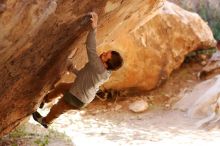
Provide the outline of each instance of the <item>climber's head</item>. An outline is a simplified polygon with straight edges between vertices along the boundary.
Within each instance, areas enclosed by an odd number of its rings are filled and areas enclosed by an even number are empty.
[[[123,60],[121,56],[118,52],[114,51],[106,51],[108,52],[103,52],[100,56],[100,58],[102,61],[107,70],[115,70],[119,69],[122,65],[123,64]]]

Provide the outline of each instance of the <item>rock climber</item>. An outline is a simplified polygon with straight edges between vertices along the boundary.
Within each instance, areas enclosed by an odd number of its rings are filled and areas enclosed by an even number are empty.
[[[45,103],[49,103],[59,95],[62,94],[63,96],[59,99],[57,103],[51,107],[50,112],[44,117],[37,111],[32,114],[34,120],[38,122],[46,128],[51,124],[53,120],[57,118],[61,115],[70,110],[79,110],[89,104],[95,97],[96,93],[101,85],[108,80],[111,74],[111,71],[115,71],[121,67],[123,63],[123,60],[120,54],[116,51],[111,50],[103,53],[99,56],[97,55],[96,46],[96,32],[97,28],[98,16],[95,12],[91,12],[87,15],[90,19],[89,24],[89,32],[87,36],[86,45],[87,52],[88,58],[88,62],[82,69],[77,72],[77,77],[73,83],[60,83],[44,97],[43,101],[40,106],[42,108]],[[70,64],[67,69],[72,70],[73,68]]]

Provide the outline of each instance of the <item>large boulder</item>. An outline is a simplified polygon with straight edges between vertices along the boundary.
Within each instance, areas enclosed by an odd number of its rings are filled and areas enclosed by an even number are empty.
[[[4,135],[17,126],[25,118],[35,111],[41,101],[43,96],[60,77],[65,69],[65,63],[70,52],[72,51],[70,46],[78,39],[81,34],[86,31],[86,24],[85,19],[81,16],[94,9],[102,17],[107,0],[98,0],[94,1],[84,0],[24,0],[16,0],[10,1],[0,0],[0,71],[0,136]]]
[[[155,88],[162,82],[167,79],[171,72],[179,67],[183,61],[186,54],[199,48],[205,48],[214,47],[216,42],[210,29],[206,22],[204,22],[198,14],[187,11],[170,2],[160,0],[155,2],[149,0],[147,1],[140,0],[130,1],[129,0],[119,5],[115,4],[115,10],[110,12],[107,16],[102,19],[98,33],[98,48],[100,52],[112,49],[120,52],[124,59],[124,66],[118,71],[113,73],[113,74],[109,81],[103,86],[108,89],[128,89],[149,90]]]

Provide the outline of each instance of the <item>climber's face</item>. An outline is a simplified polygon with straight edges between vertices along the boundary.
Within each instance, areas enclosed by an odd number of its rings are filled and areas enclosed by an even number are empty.
[[[106,62],[110,59],[111,59],[112,54],[110,53],[113,51],[106,51],[108,52],[103,52],[100,56],[100,57],[102,61],[102,62]]]
[[[103,52],[100,56],[100,58],[105,66],[106,66],[106,63],[110,58],[111,60],[112,55],[112,51],[106,51],[108,52]],[[108,67],[106,67],[106,68],[107,68]]]

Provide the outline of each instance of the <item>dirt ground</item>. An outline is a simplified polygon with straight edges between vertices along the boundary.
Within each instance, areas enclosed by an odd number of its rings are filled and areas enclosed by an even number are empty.
[[[135,146],[160,145],[185,145],[189,146],[208,145],[218,145],[220,134],[220,129],[214,129],[209,130],[200,128],[199,130],[195,125],[197,119],[189,119],[184,112],[173,110],[172,106],[180,97],[179,95],[183,92],[189,89],[199,82],[196,77],[197,72],[201,69],[201,65],[197,64],[184,64],[180,69],[174,72],[167,82],[157,89],[147,93],[141,93],[140,95],[136,96],[115,97],[106,101],[102,101],[98,99],[94,100],[88,107],[80,111],[71,111],[63,115],[59,118],[55,120],[50,129],[64,134],[69,138],[69,142],[64,142],[64,140],[52,139],[47,145],[51,146],[60,145],[92,146],[94,145],[99,146]],[[147,111],[140,113],[134,113],[127,107],[133,102],[138,100],[142,99],[148,102],[149,106]],[[47,133],[48,130],[44,129],[30,118],[28,125],[32,127],[30,131],[34,131],[33,128],[40,133]],[[43,110],[38,110],[43,114],[47,114],[48,108]]]
[[[63,115],[52,124],[50,127],[69,136],[74,144],[77,146],[105,145],[118,146],[137,146],[173,144],[174,145],[208,145],[206,144],[216,145],[219,141],[220,133],[219,129],[205,130],[207,129],[198,129],[195,127],[196,119],[189,119],[184,112],[172,110],[172,105],[180,98],[179,95],[183,92],[189,89],[199,82],[196,77],[197,73],[201,68],[201,65],[194,63],[196,64],[185,64],[178,70],[174,72],[168,81],[159,88],[150,92],[141,94],[136,96],[115,97],[106,101],[102,101],[98,99],[94,101],[85,109],[81,111],[71,111]],[[128,108],[129,104],[140,99],[142,99],[148,102],[149,106],[148,110],[142,113],[133,113]]]

